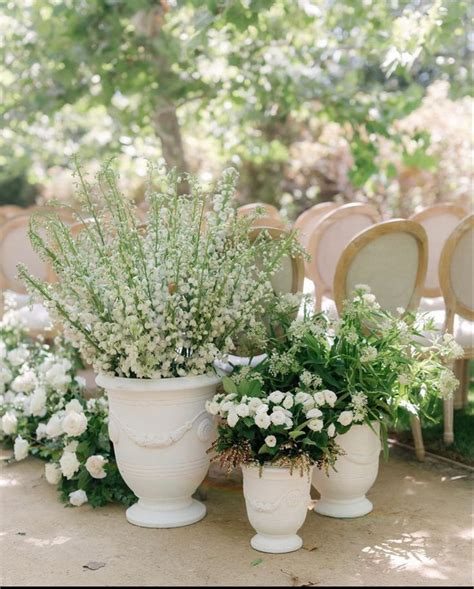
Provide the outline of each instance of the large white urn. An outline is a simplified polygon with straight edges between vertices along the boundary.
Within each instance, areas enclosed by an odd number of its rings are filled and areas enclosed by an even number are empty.
[[[109,402],[109,436],[113,444],[118,467],[123,479],[138,498],[138,502],[129,508],[126,513],[127,520],[134,525],[157,528],[170,528],[190,525],[202,519],[206,513],[206,507],[191,497],[207,474],[210,461],[207,451],[215,437],[215,423],[205,410],[205,402],[213,396],[219,381],[219,377],[206,375],[163,379],[132,379],[99,375],[96,379],[96,384],[106,390]]]
[[[294,469],[291,473],[289,468],[283,468],[266,466],[261,469],[257,466],[242,466],[243,476],[243,489],[247,512],[250,523],[257,533],[251,540],[251,546],[258,551],[270,553],[285,553],[295,551],[302,547],[303,541],[296,533],[304,523],[310,502],[311,473],[304,473],[302,477],[298,469]]]
[[[375,482],[378,472],[381,447],[380,438],[380,423],[372,422],[372,429],[367,424],[361,425],[353,425],[349,431],[336,437],[336,441],[346,453],[337,459],[334,469],[330,468],[328,474],[316,467],[313,471],[313,484],[320,494],[321,498],[314,507],[314,511],[322,515],[338,518],[351,518],[363,516],[372,511],[373,507],[372,503],[367,499],[366,494]]]

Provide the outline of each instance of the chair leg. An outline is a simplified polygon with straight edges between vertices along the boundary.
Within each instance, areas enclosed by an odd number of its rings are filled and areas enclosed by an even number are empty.
[[[447,445],[452,444],[454,441],[453,420],[454,416],[454,404],[453,397],[444,400],[444,443]]]
[[[425,451],[422,432],[420,420],[418,416],[412,415],[411,418],[411,424],[412,432],[414,443],[416,456],[419,461],[422,462],[425,460]]]
[[[315,288],[314,292],[315,302],[314,309],[316,313],[317,313],[321,312],[322,308],[322,302],[323,290],[318,284],[314,283],[315,284]]]
[[[462,385],[462,408],[467,407],[468,403],[468,397],[470,381],[470,368],[469,359],[465,358],[463,365],[464,369],[463,369],[461,385]]]
[[[459,359],[454,362],[453,371],[455,375],[459,382],[459,385],[454,392],[454,409],[460,409],[463,407],[463,403],[465,382],[465,372],[467,360],[463,359]]]

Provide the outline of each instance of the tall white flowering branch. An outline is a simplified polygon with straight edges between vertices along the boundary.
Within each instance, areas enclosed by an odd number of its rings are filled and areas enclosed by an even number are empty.
[[[31,292],[39,295],[54,320],[63,324],[65,335],[98,372],[127,377],[152,378],[180,376],[205,373],[216,357],[232,350],[234,335],[251,328],[272,294],[270,278],[277,271],[284,256],[299,254],[293,234],[274,240],[263,232],[253,241],[248,234],[253,218],[238,218],[232,203],[237,177],[235,169],[226,169],[213,194],[206,195],[195,177],[186,176],[191,195],[178,195],[178,187],[183,179],[173,170],[168,171],[162,166],[152,170],[151,178],[160,190],[149,189],[147,196],[149,207],[147,223],[141,224],[133,203],[120,192],[114,170],[108,164],[99,175],[97,184],[92,187],[79,171],[80,199],[84,214],[80,219],[82,230],[73,236],[69,227],[55,215],[33,218],[30,229],[31,242],[40,256],[49,261],[60,281],[51,285],[29,274],[23,266],[19,272]]]

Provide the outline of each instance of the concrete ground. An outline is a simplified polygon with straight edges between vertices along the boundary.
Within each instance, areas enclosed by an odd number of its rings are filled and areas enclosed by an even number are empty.
[[[31,459],[1,468],[1,585],[16,586],[240,586],[323,586],[327,585],[412,586],[471,586],[473,582],[472,557],[472,476],[468,471],[437,462],[418,463],[401,450],[392,450],[390,463],[382,463],[379,477],[369,496],[376,508],[368,516],[353,520],[336,520],[309,513],[301,532],[306,548],[287,555],[268,555],[253,551],[248,543],[253,532],[246,518],[244,501],[239,483],[218,476],[208,479],[208,517],[191,527],[169,530],[152,530],[135,527],[127,523],[121,505],[92,510],[90,506],[66,508],[59,502],[55,489],[44,480],[42,461]],[[93,562],[102,566],[93,571],[83,566]]]

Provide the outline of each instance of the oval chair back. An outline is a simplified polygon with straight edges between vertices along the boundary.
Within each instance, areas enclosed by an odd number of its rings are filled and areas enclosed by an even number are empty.
[[[454,229],[463,218],[467,216],[468,212],[461,206],[449,203],[443,203],[428,207],[410,217],[410,219],[421,224],[427,233],[428,243],[428,260],[427,273],[424,287],[422,292],[422,296],[432,298],[442,296],[438,273],[441,252],[446,241]]]
[[[382,309],[395,313],[398,308],[402,307],[406,310],[413,310],[418,308],[427,268],[427,236],[423,228],[413,221],[400,219],[382,222],[359,233],[345,248],[338,262],[334,279],[335,302],[339,313],[342,312],[344,301],[349,299],[357,284],[367,284],[375,296]]]
[[[271,227],[284,230],[286,228],[286,224],[283,219],[282,219],[278,210],[275,206],[265,203],[256,202],[254,203],[249,203],[237,208],[237,216],[245,216],[254,213],[257,208],[262,208],[266,211],[263,215],[259,217],[253,222],[252,226],[256,228],[259,227]]]
[[[323,296],[334,297],[333,290],[334,275],[339,258],[346,245],[362,230],[375,224],[381,219],[377,210],[369,204],[351,203],[339,207],[325,215],[318,223],[308,239],[307,251],[312,257],[307,266],[308,277],[314,282],[316,299],[315,310],[321,310]]]

